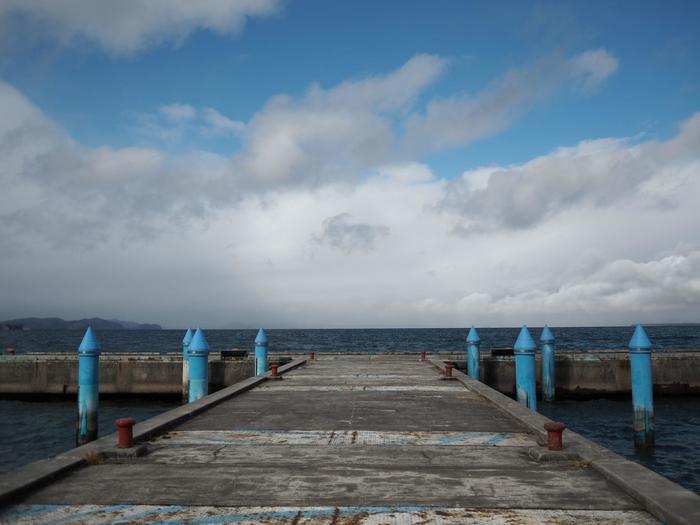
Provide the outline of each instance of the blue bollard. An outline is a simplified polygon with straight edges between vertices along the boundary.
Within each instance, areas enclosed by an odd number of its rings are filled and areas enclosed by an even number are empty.
[[[201,329],[197,328],[195,333],[190,342],[188,349],[189,377],[189,392],[188,401],[192,402],[204,397],[208,394],[208,364],[209,346]]]
[[[92,327],[88,326],[78,350],[79,355],[78,386],[78,415],[76,429],[76,444],[80,446],[96,439],[98,435],[98,412],[99,390],[99,359],[101,347],[93,332]]]
[[[514,346],[515,363],[516,373],[516,393],[518,402],[525,405],[533,411],[537,411],[536,384],[536,378],[535,355],[536,345],[528,330],[527,326],[523,325]]]
[[[555,372],[554,349],[554,337],[549,327],[545,325],[540,336],[541,348],[541,373],[542,395],[543,401],[553,401],[555,397]]]
[[[480,338],[476,329],[473,324],[466,339],[467,355],[467,363],[468,375],[472,378],[478,380],[480,379]]]
[[[188,356],[187,354],[189,345],[193,337],[193,333],[192,329],[188,327],[187,331],[182,341],[182,399],[187,402],[189,398],[188,389],[189,391],[189,367]]]
[[[255,340],[255,367],[256,375],[261,375],[267,372],[268,366],[268,360],[267,351],[268,341],[263,328],[260,328]]]
[[[652,446],[654,442],[654,419],[651,350],[652,345],[642,326],[638,324],[629,343],[632,390],[632,397],[634,413],[634,441],[636,446],[642,448]]]

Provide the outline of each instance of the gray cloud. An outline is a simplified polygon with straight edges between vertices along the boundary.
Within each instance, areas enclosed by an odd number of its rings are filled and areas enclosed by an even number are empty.
[[[683,124],[677,137],[665,142],[651,141],[635,145],[623,140],[606,139],[584,142],[573,148],[562,148],[553,154],[537,158],[522,165],[494,170],[484,187],[473,189],[470,172],[447,185],[439,209],[457,213],[461,218],[455,229],[456,233],[467,234],[503,229],[513,230],[530,228],[543,221],[578,206],[597,208],[612,206],[624,199],[641,199],[653,206],[674,207],[677,195],[673,190],[682,182],[677,179],[689,175],[683,171],[689,161],[700,161],[698,153],[700,144],[700,113],[694,115]]]
[[[343,213],[324,219],[321,233],[313,236],[313,241],[320,245],[326,245],[338,249],[347,254],[355,252],[369,252],[373,250],[378,239],[388,235],[390,230],[389,227],[359,222],[353,222],[352,216],[347,213]]]
[[[180,44],[197,29],[205,29],[221,34],[236,34],[243,29],[248,18],[273,14],[279,10],[279,0],[209,0],[205,2],[193,2],[189,0],[150,0],[145,4],[138,0],[121,0],[117,2],[86,0],[63,0],[59,2],[36,0],[4,0],[0,5],[0,20],[8,31],[17,26],[27,33],[27,27],[18,24],[21,19],[37,34],[68,44],[76,40],[85,39],[96,42],[107,51],[114,54],[131,54],[152,47],[170,43]]]

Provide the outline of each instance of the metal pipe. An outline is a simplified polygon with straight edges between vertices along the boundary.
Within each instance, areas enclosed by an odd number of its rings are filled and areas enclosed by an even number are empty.
[[[204,397],[208,394],[208,364],[209,346],[202,330],[198,327],[188,347],[189,377],[189,390],[188,401],[192,402]]]
[[[653,396],[653,386],[651,352],[652,345],[642,326],[638,324],[629,343],[634,420],[633,425],[635,446],[641,448],[652,446],[654,442],[654,419]]]
[[[79,356],[78,387],[78,414],[76,428],[76,444],[79,446],[97,439],[98,433],[99,373],[99,359],[101,346],[94,334],[92,328],[88,326],[78,350]]]
[[[466,339],[467,355],[467,364],[468,374],[472,379],[480,380],[480,338],[476,329],[473,324]]]
[[[553,401],[555,397],[555,371],[554,348],[554,337],[549,327],[545,325],[540,337],[541,347],[541,379],[542,397],[543,401]]]
[[[517,339],[514,345],[514,349],[516,372],[516,391],[517,401],[534,411],[537,411],[535,360],[535,355],[536,345],[529,332],[528,328],[524,325],[521,330]]]

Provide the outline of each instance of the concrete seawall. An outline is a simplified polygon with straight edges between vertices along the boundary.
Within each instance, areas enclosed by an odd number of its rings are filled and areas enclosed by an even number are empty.
[[[181,395],[182,381],[182,361],[180,355],[175,354],[169,355],[143,354],[103,354],[100,359],[100,393],[110,395]],[[75,395],[77,390],[78,365],[77,356],[65,354],[28,354],[0,357],[0,395]],[[216,354],[211,354],[209,365],[210,391],[212,392],[241,381],[253,375],[253,361],[251,357],[222,359]]]
[[[100,392],[109,395],[179,395],[181,390],[181,359],[179,354],[106,354],[101,355],[100,372]],[[556,356],[557,396],[562,397],[582,397],[630,395],[630,374],[628,352],[591,352],[586,354],[560,353]],[[77,382],[77,356],[73,354],[28,354],[0,357],[0,395],[75,395]],[[678,351],[665,351],[653,354],[655,392],[659,394],[678,395],[700,395],[700,352]],[[224,358],[213,352],[209,362],[210,392],[216,391],[253,375],[253,357]],[[481,364],[484,382],[498,391],[510,395],[514,393],[514,361],[512,356],[491,356],[484,352]],[[466,358],[464,353],[441,354],[464,370]],[[271,359],[283,363],[290,361],[291,355],[271,353]]]

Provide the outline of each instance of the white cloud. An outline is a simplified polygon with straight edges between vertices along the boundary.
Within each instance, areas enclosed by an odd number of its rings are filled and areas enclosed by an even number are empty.
[[[598,90],[603,82],[606,80],[618,70],[619,63],[617,59],[604,49],[597,49],[584,52],[570,59],[569,63],[572,75],[581,79],[583,91],[591,93]]]
[[[241,135],[245,129],[245,122],[234,120],[222,114],[215,109],[210,107],[196,108],[187,104],[174,103],[161,106],[154,112],[136,115],[136,130],[139,134],[154,138],[161,141],[173,143],[181,143],[193,137],[229,137]]]
[[[200,322],[205,325],[328,326],[465,326],[469,324],[514,325],[522,323],[582,324],[696,320],[700,311],[698,224],[700,220],[700,116],[691,116],[670,140],[592,139],[513,166],[492,166],[468,172],[458,181],[448,182],[402,149],[396,121],[417,111],[426,85],[442,71],[441,59],[425,57],[372,80],[379,93],[369,93],[362,79],[324,90],[314,87],[300,101],[281,96],[270,101],[240,132],[244,152],[231,158],[200,151],[178,156],[153,148],[89,148],[77,143],[11,86],[0,82],[0,185],[0,276],[1,282],[0,317],[39,315],[126,317],[152,320],[171,325]],[[395,104],[381,88],[396,78],[411,86]],[[193,106],[195,116],[179,113],[186,127],[203,124],[210,112]],[[260,185],[269,176],[286,184]],[[165,125],[164,116],[156,110],[157,123]],[[454,236],[455,228],[471,235]]]
[[[223,115],[216,110],[210,107],[205,107],[202,111],[202,117],[208,126],[209,130],[215,133],[231,133],[238,134],[245,130],[245,122],[233,120]]]
[[[457,213],[461,217],[457,230],[465,234],[487,232],[496,229],[525,229],[549,218],[553,218],[576,206],[584,206],[593,210],[627,201],[643,203],[648,207],[673,207],[682,196],[682,191],[695,175],[698,161],[687,147],[700,137],[700,113],[694,115],[683,124],[681,133],[676,139],[666,142],[651,141],[635,145],[627,141],[606,139],[584,142],[572,148],[563,148],[551,154],[536,158],[524,164],[490,171],[487,181],[475,190],[472,182],[473,174],[467,171],[463,177],[450,183],[441,204],[442,209]]]
[[[144,2],[137,0],[63,0],[59,2],[38,0],[3,0],[0,4],[0,20],[4,19],[8,28],[21,17],[32,24],[37,35],[53,38],[66,45],[78,39],[93,40],[106,50],[117,55],[134,53],[152,47],[167,44],[180,44],[197,30],[206,30],[225,35],[233,35],[242,31],[248,18],[271,15],[279,10],[279,0],[209,0],[200,2],[188,0],[151,0]]]
[[[584,52],[568,59],[555,55],[545,57],[526,67],[510,70],[478,94],[463,94],[431,100],[424,111],[412,114],[405,123],[406,133],[403,147],[410,152],[428,152],[460,146],[494,134],[508,127],[521,113],[559,89],[568,82],[580,83],[587,92],[600,87],[602,83],[617,70],[617,59],[602,48]]]
[[[415,160],[428,153],[463,146],[502,130],[533,104],[570,82],[587,82],[597,74],[589,68],[578,69],[572,79],[570,62],[579,58],[548,57],[526,67],[509,71],[477,95],[463,94],[428,101],[424,110],[419,102],[427,87],[439,80],[448,62],[439,56],[421,54],[411,58],[401,67],[389,73],[341,83],[328,89],[313,85],[299,101],[285,95],[274,97],[247,124],[242,152],[234,161],[237,170],[266,185],[305,183],[312,185],[340,180],[355,180],[368,170],[381,164]],[[598,74],[596,84],[604,80]]]
[[[359,80],[347,81],[326,90],[316,85],[312,86],[300,101],[284,96],[273,97],[254,117],[248,124],[245,137],[245,147],[236,161],[237,168],[264,184],[295,183],[304,182],[315,184],[345,179],[355,179],[367,169],[393,158],[396,139],[394,133],[392,119],[414,101],[425,88],[437,80],[446,67],[446,60],[432,55],[416,55],[399,68],[389,73]]]
[[[189,105],[183,104],[170,104],[161,106],[158,111],[162,117],[171,122],[177,123],[190,120],[194,118],[196,114],[195,108]]]

